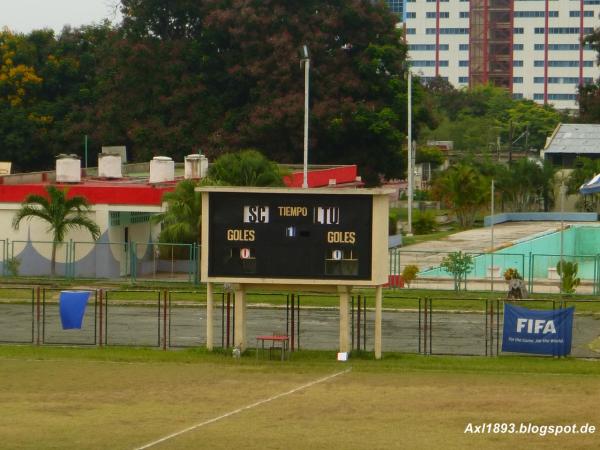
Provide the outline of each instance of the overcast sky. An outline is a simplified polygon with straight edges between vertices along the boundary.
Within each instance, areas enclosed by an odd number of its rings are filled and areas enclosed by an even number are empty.
[[[0,29],[6,27],[15,32],[28,33],[35,29],[50,28],[59,33],[66,24],[75,27],[101,22],[105,18],[114,23],[119,21],[120,17],[116,12],[115,5],[119,4],[119,0],[0,0]]]

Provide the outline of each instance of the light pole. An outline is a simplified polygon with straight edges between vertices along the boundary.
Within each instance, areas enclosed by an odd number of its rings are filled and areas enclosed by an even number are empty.
[[[494,225],[495,203],[495,182],[492,178],[491,185],[491,243],[491,291],[494,292]]]
[[[303,45],[301,49],[301,65],[304,64],[305,86],[304,116],[304,147],[303,170],[303,181],[302,188],[308,188],[308,179],[307,175],[308,171],[308,132],[309,110],[309,81],[310,59],[309,51],[307,45]]]
[[[407,67],[408,95],[407,113],[408,117],[407,129],[408,159],[407,173],[408,191],[408,223],[407,236],[412,236],[412,211],[413,189],[413,178],[412,155],[412,81],[412,77],[410,67]]]
[[[563,237],[564,231],[564,203],[566,191],[566,187],[563,180],[560,187],[560,200],[561,214],[560,237],[560,259],[558,265],[560,268],[560,290],[561,298],[562,300],[563,288],[563,283],[562,285],[564,270],[564,265],[563,261],[564,249]]]

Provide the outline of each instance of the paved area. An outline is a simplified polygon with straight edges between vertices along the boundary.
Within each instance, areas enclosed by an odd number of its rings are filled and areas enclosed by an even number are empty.
[[[39,329],[41,343],[48,345],[96,345],[99,337],[99,318],[93,308],[88,308],[81,330],[62,330],[56,304],[47,306],[38,326],[31,305],[0,304],[0,342],[35,343]],[[486,316],[482,313],[465,313],[438,311],[434,310],[431,319],[431,332],[428,336],[433,354],[485,355],[489,337],[486,333]],[[162,317],[156,306],[111,307],[102,333],[109,345],[120,345],[153,347],[161,347],[163,328]],[[337,309],[301,308],[299,324],[300,333],[295,335],[295,343],[300,349],[333,350],[338,349],[339,329],[339,313]],[[423,337],[419,330],[419,311],[397,311],[387,310],[383,312],[382,327],[383,350],[418,354],[420,334],[423,347]],[[191,307],[172,308],[167,330],[171,347],[197,347],[206,345],[206,308],[202,305]],[[254,348],[257,335],[286,333],[286,308],[249,308],[247,328],[249,346]],[[591,349],[589,344],[600,341],[600,317],[575,315],[572,354],[579,357],[600,357],[600,353]],[[366,337],[366,350],[373,350],[374,311],[369,310],[367,314]],[[220,347],[223,334],[220,309],[216,310],[214,321],[215,346]],[[502,327],[500,322],[500,336],[494,336],[494,342],[501,337]],[[359,335],[355,327],[355,338]]]

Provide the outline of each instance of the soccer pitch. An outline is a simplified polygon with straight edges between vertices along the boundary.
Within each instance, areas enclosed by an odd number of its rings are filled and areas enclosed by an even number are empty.
[[[354,358],[345,363],[336,362],[334,353],[300,352],[289,361],[257,361],[252,355],[235,362],[230,356],[199,351],[166,352],[134,349],[74,349],[19,347],[0,347],[0,406],[4,416],[0,424],[0,447],[14,449],[137,449],[141,448],[172,449],[330,449],[462,448],[598,448],[600,433],[540,433],[510,433],[511,423],[518,432],[522,424],[536,426],[600,425],[600,413],[597,406],[600,361],[511,357],[489,358],[433,357],[406,355],[389,355],[381,361]],[[494,432],[494,424],[507,424],[505,432]],[[470,428],[480,427],[480,433],[465,433]]]

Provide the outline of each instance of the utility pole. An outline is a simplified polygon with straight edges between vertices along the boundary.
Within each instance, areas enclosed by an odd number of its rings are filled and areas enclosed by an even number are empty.
[[[492,178],[491,185],[491,217],[490,215],[491,221],[491,291],[494,292],[494,224],[495,202],[495,182]]]
[[[513,139],[513,131],[514,133],[513,127],[513,123],[511,119],[509,122],[509,144],[508,151],[509,155],[508,156],[508,162],[510,166],[512,163],[512,159]]]
[[[410,68],[407,68],[408,82],[408,103],[407,107],[408,113],[408,125],[407,123],[408,131],[407,141],[408,153],[407,177],[408,187],[408,223],[407,236],[412,236],[412,212],[413,190],[412,152],[412,76]]]

